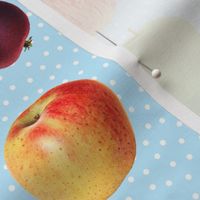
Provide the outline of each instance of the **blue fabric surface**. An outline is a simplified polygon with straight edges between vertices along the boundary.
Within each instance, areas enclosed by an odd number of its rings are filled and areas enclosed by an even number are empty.
[[[46,91],[55,86],[68,81],[87,78],[92,79],[97,79],[110,87],[120,98],[127,112],[135,131],[137,146],[137,158],[133,168],[120,187],[109,200],[167,200],[165,199],[176,200],[180,199],[185,200],[200,199],[200,137],[193,131],[187,127],[170,114],[151,98],[117,63],[91,54],[60,34],[59,32],[50,26],[41,19],[31,13],[14,0],[10,1],[21,7],[29,16],[31,24],[31,35],[34,39],[33,48],[29,51],[21,54],[20,58],[13,67],[0,70],[0,200],[31,200],[35,199],[14,180],[7,169],[5,164],[3,152],[5,140],[10,126],[17,116]]]

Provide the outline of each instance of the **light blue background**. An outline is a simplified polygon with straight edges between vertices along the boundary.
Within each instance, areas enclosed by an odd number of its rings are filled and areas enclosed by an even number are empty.
[[[89,78],[97,79],[110,87],[120,98],[128,114],[135,131],[137,146],[137,158],[133,168],[120,187],[110,200],[164,200],[168,199],[173,200],[185,200],[200,199],[200,138],[196,133],[187,127],[170,114],[157,103],[116,63],[91,54],[60,34],[53,28],[47,24],[41,19],[35,16],[15,1],[9,1],[21,7],[29,16],[31,24],[31,35],[34,40],[33,48],[29,51],[23,52],[15,65],[6,69],[0,70],[0,200],[33,200],[34,198],[21,187],[10,175],[5,165],[3,154],[4,143],[10,126],[20,112],[24,110],[47,90],[65,81]],[[45,51],[48,51],[49,55],[44,57]]]

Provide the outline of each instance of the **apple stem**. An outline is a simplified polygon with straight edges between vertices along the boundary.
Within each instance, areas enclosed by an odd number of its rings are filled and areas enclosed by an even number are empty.
[[[34,119],[37,120],[40,118],[40,115],[38,114],[34,116]]]
[[[28,51],[32,46],[32,41],[33,43],[32,37],[33,36],[29,37],[29,39],[25,41],[24,46],[25,49],[24,50],[25,52],[28,48]]]
[[[39,120],[40,116],[40,114],[36,114],[33,118],[32,121],[29,121],[24,124],[24,127],[30,126],[34,124]]]

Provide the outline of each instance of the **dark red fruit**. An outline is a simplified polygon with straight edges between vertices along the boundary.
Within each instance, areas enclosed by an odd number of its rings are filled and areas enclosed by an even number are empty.
[[[26,46],[29,44],[25,41],[29,33],[30,27],[29,21],[27,15],[20,9],[16,6],[12,4],[2,1],[0,1],[0,68],[4,68],[9,66],[15,62],[18,58],[24,46]]]

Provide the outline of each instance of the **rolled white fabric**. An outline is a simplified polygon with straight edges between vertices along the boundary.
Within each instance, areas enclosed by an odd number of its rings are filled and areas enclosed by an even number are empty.
[[[48,5],[52,6],[60,12],[63,16],[83,30],[90,33],[95,33],[95,31],[100,29],[110,22],[114,13],[114,11],[116,7],[116,0],[101,0],[97,1],[91,0],[59,0],[55,1],[51,0],[42,0]]]

